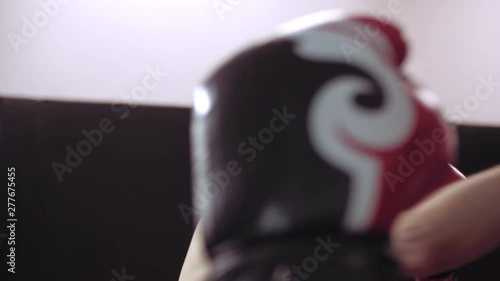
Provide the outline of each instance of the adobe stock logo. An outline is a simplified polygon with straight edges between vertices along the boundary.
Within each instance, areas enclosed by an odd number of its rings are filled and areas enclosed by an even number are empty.
[[[236,7],[240,6],[243,1],[241,0],[217,0],[213,2],[212,3],[213,7],[221,21],[225,20],[226,16],[226,14],[234,11]]]
[[[111,281],[127,281],[134,280],[136,276],[130,275],[127,274],[126,271],[125,267],[122,267],[121,272],[121,273],[114,269],[110,272],[112,273],[114,277],[109,280]]]
[[[216,198],[226,187],[230,185],[232,179],[242,173],[243,169],[242,160],[231,159],[225,163],[223,170],[209,171],[207,177],[204,178],[204,182],[197,185],[194,194],[194,206],[192,207],[184,203],[179,204],[178,208],[186,224],[192,223],[191,217],[199,218],[204,208],[209,204],[210,200]],[[266,148],[274,139],[276,135],[281,133],[298,115],[289,113],[285,105],[281,111],[276,108],[272,109],[273,116],[269,121],[266,127],[261,128],[256,135],[250,135],[236,147],[239,155],[244,156],[247,163],[251,163],[258,157],[258,153]]]
[[[52,161],[51,166],[59,182],[63,182],[63,176],[67,173],[72,173],[83,161],[87,157],[98,147],[102,144],[104,139],[116,129],[116,126],[112,119],[105,117],[98,122],[95,128],[89,130],[85,129],[81,130],[83,137],[75,146],[66,145],[65,149],[67,153],[63,161]],[[141,83],[132,88],[128,96],[126,93],[122,97],[121,102],[127,102],[124,104],[114,102],[111,106],[111,111],[117,115],[119,122],[129,117],[131,110],[137,107],[140,101],[144,101],[150,92],[157,89],[164,80],[170,74],[161,70],[159,64],[155,68],[148,66],[145,69],[147,73],[142,79]]]
[[[415,172],[417,168],[423,165],[428,157],[432,155],[436,150],[436,146],[445,142],[447,137],[445,129],[437,128],[432,131],[431,137],[423,140],[415,139],[414,142],[417,148],[413,150],[405,157],[399,154],[398,159],[399,163],[396,174],[390,171],[384,171],[383,176],[387,184],[393,193],[395,190],[395,186],[399,183],[403,183]]]
[[[37,36],[42,28],[46,27],[49,23],[51,19],[55,17],[59,14],[61,9],[61,5],[66,5],[72,0],[43,0],[38,2],[40,9],[32,14],[31,18],[23,17],[22,20],[22,26],[19,34],[14,32],[9,32],[8,36],[10,43],[16,54],[20,51],[19,47],[23,44],[28,44],[30,40]]]
[[[331,235],[327,235],[326,239],[319,237],[315,240],[319,243],[314,249],[312,255],[307,257],[303,259],[300,265],[295,265],[290,266],[288,270],[281,271],[275,280],[286,281],[297,281],[306,280],[310,278],[310,274],[316,271],[319,267],[319,263],[325,261],[333,254],[335,250],[341,246],[339,243],[334,243],[331,239]]]
[[[353,38],[352,42],[341,42],[339,46],[342,51],[347,62],[350,63],[352,62],[352,56],[361,54],[364,49],[369,46],[371,41],[375,39],[375,37],[379,35],[381,31],[379,28],[371,23],[367,23],[362,26],[364,27],[355,26],[354,29],[355,34]],[[375,12],[372,12],[372,16],[384,24],[388,24],[392,22],[395,16],[400,14],[403,12],[404,8],[403,4],[401,0],[391,0],[387,2],[386,7],[382,9]],[[405,2],[411,2],[409,1],[402,1]]]
[[[486,76],[479,76],[478,81],[473,94],[470,94],[463,99],[461,103],[454,103],[452,107],[447,108],[443,116],[448,120],[455,123],[461,123],[473,113],[480,109],[481,103],[485,103],[492,95],[497,94],[498,96],[498,88],[500,88],[500,80],[494,80],[493,76],[494,75],[490,74]]]

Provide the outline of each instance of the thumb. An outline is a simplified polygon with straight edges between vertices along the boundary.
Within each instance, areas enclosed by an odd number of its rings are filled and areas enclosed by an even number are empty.
[[[500,166],[475,175],[466,180],[453,183],[448,186],[437,191],[415,207],[399,215],[394,222],[391,232],[391,244],[392,252],[406,273],[416,276],[427,276],[454,269],[482,256],[496,248],[500,243]]]

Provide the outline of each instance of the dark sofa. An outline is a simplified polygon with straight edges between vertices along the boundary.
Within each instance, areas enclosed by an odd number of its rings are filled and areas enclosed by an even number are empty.
[[[0,100],[0,159],[4,176],[4,190],[0,192],[1,202],[7,202],[7,176],[5,170],[12,165],[16,170],[16,274],[5,275],[14,280],[88,281],[155,280],[176,281],[179,273],[195,222],[182,216],[178,206],[190,206],[189,127],[190,109],[180,108],[82,103],[44,102],[8,98]],[[457,166],[465,173],[469,174],[500,163],[500,128],[473,126],[459,126],[460,144],[460,161]],[[461,270],[460,280],[500,281],[500,250]],[[6,217],[1,217],[0,246],[2,270],[1,276],[7,273],[7,256]],[[2,208],[2,216],[8,215]]]

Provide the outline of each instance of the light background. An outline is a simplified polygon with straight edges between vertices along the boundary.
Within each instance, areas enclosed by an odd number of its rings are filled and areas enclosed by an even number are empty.
[[[73,0],[59,7],[59,11],[25,44],[20,45],[17,54],[9,39],[9,32],[21,34],[24,16],[32,21],[34,14],[42,10],[40,4],[51,0],[31,1],[16,1],[0,0],[0,92],[4,96],[56,100],[69,100],[115,102],[130,96],[131,89],[140,84],[146,73],[146,66],[159,67],[170,74],[158,88],[148,93],[143,104],[189,106],[192,102],[192,88],[224,58],[256,39],[272,33],[277,25],[298,16],[324,9],[344,8],[350,11],[362,11],[374,13],[386,10],[391,0],[239,0]],[[494,81],[500,81],[500,20],[497,16],[500,9],[500,1],[474,1],[392,0],[400,3],[402,11],[394,16],[395,22],[402,26],[411,45],[410,55],[406,67],[416,80],[427,85],[440,97],[443,110],[454,110],[453,105],[470,101],[479,82],[478,77],[491,75]],[[487,100],[482,101],[471,110],[466,110],[459,122],[500,124],[500,85]],[[217,3],[236,4],[222,19],[213,7]]]

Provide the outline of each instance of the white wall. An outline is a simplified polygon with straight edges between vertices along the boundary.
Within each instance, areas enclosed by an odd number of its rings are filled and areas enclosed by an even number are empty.
[[[121,99],[126,102],[134,87],[142,85],[143,78],[149,75],[146,67],[158,68],[170,74],[167,78],[160,77],[158,87],[148,91],[143,102],[149,104],[190,106],[192,102],[191,88],[223,59],[248,42],[272,32],[277,25],[289,19],[322,9],[342,8],[373,13],[386,10],[391,1],[400,2],[400,11],[394,14],[395,21],[403,27],[412,47],[407,69],[419,80],[426,84],[438,94],[449,117],[458,121],[487,123],[492,122],[500,124],[500,85],[495,86],[488,97],[476,104],[474,94],[482,77],[500,81],[500,20],[496,17],[500,7],[500,1],[366,0],[116,0],[58,0],[68,4],[59,4],[46,23],[35,32],[23,33],[23,16],[33,22],[33,16],[38,15],[43,25],[42,4],[56,0],[24,1],[0,0],[0,93],[5,96],[27,97],[45,99],[99,101],[115,101]],[[214,8],[214,3],[233,3],[235,7],[221,18]],[[28,38],[17,46],[18,52],[11,42],[12,33]],[[465,108],[460,114],[454,105],[465,103]]]

